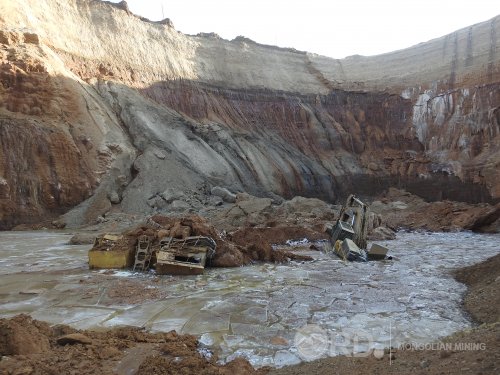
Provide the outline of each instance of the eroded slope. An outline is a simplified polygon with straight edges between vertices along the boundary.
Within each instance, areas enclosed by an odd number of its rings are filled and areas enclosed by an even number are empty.
[[[0,3],[0,99],[0,128],[2,144],[0,163],[1,227],[57,213],[93,196],[65,217],[67,223],[75,225],[90,221],[113,208],[142,214],[200,207],[209,203],[205,194],[215,185],[259,195],[314,196],[333,201],[352,191],[371,196],[390,186],[403,187],[428,199],[454,199],[470,201],[497,201],[500,197],[500,130],[499,49],[500,17],[407,49],[373,57],[351,57],[341,61],[298,51],[260,45],[242,37],[230,42],[213,35],[187,36],[175,30],[169,21],[153,23],[129,13],[124,3],[118,6],[93,0],[46,0],[34,3],[23,0]],[[184,191],[190,199],[171,199],[169,191]]]

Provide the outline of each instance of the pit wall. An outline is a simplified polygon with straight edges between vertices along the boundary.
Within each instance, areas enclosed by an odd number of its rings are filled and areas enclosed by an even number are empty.
[[[500,100],[499,17],[407,49],[373,57],[355,56],[338,60],[294,50],[261,45],[242,37],[229,42],[214,35],[187,36],[175,30],[171,23],[142,20],[122,7],[91,0],[46,0],[33,3],[23,0],[0,3],[0,130],[2,145],[0,152],[0,228],[54,216],[84,201],[67,219],[75,224],[90,222],[116,205],[127,212],[147,213],[162,208],[149,203],[169,189],[202,193],[217,185],[258,195],[277,194],[286,197],[300,195],[338,201],[352,190],[373,196],[390,185],[405,188],[430,200],[448,199],[491,202],[500,200]]]

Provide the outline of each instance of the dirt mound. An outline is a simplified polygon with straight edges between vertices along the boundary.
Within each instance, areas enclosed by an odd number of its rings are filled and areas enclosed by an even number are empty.
[[[326,233],[317,231],[307,228],[296,226],[288,227],[252,228],[242,228],[228,235],[228,238],[237,245],[241,247],[246,255],[253,260],[277,262],[283,262],[291,260],[311,260],[310,256],[303,256],[280,249],[274,249],[272,245],[279,244],[283,244],[290,240],[301,240],[305,238],[312,241],[327,238]]]
[[[20,315],[13,318],[0,320],[0,354],[4,356],[0,362],[0,373],[9,375],[18,374],[28,375],[33,374],[129,374],[134,373],[147,375],[156,374],[258,374],[245,359],[239,359],[222,366],[217,364],[217,359],[214,355],[207,359],[199,353],[197,338],[189,335],[179,335],[173,331],[166,333],[149,333],[136,328],[118,328],[102,332],[78,331],[63,325],[51,327],[46,323],[34,320],[26,315]]]
[[[298,226],[285,226],[265,228],[246,227],[229,234],[219,231],[205,219],[199,216],[195,215],[180,218],[155,215],[144,224],[125,232],[122,240],[116,244],[116,248],[128,246],[133,246],[141,235],[148,235],[152,240],[153,246],[158,246],[160,239],[166,236],[171,236],[175,238],[184,238],[188,236],[205,236],[213,238],[217,245],[215,256],[209,261],[208,265],[216,267],[236,267],[248,264],[255,261],[283,262],[291,260],[310,260],[311,258],[302,256],[281,250],[274,250],[272,245],[284,243],[288,240],[294,240],[306,238],[310,240],[326,239],[326,234],[319,230]]]
[[[468,289],[464,301],[465,308],[477,322],[484,323],[494,323],[500,321],[500,254],[499,254],[479,264],[457,270],[454,275],[457,280],[467,285]]]
[[[152,356],[147,358],[140,367],[136,375],[149,375],[153,374],[164,375],[191,374],[216,375],[236,375],[259,374],[264,374],[268,372],[264,370],[256,371],[252,367],[246,360],[239,358],[224,366],[218,366],[213,361],[207,362],[204,358],[198,357],[191,357],[186,360],[180,361],[173,359],[166,358],[165,356]]]
[[[487,204],[470,204],[462,202],[449,201],[433,202],[426,202],[423,199],[405,191],[392,188],[379,200],[372,203],[370,209],[381,216],[384,224],[393,229],[401,228],[414,229],[420,229],[432,231],[446,231],[469,230],[480,232],[498,232],[500,225],[500,203],[495,206]]]
[[[286,227],[252,228],[243,228],[230,234],[229,239],[239,245],[241,245],[253,239],[258,239],[258,241],[267,243],[271,245],[276,244],[283,244],[290,240],[294,241],[306,238],[311,241],[324,239],[328,239],[328,235],[324,232],[321,231],[299,226],[288,226]]]
[[[51,333],[51,329],[47,323],[32,320],[29,316],[22,314],[10,319],[0,319],[0,355],[4,356],[11,355],[26,355],[42,353],[48,351],[50,346],[47,335]]]
[[[484,325],[478,328],[453,335],[441,341],[441,343],[450,343],[452,350],[394,350],[391,355],[387,350],[379,360],[372,354],[366,357],[352,357],[338,356],[314,361],[270,371],[268,375],[295,375],[368,374],[412,375],[417,374],[439,375],[446,374],[466,374],[470,375],[485,374],[498,374],[500,369],[500,351],[497,338],[500,334],[500,323],[492,325]],[[466,344],[474,344],[483,349],[473,350],[467,350]]]

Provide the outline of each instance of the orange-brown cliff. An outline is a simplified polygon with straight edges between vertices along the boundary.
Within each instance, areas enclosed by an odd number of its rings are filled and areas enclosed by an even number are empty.
[[[45,0],[37,2],[7,0],[0,4],[0,223],[1,228],[58,214],[82,203],[64,217],[72,226],[88,222],[115,206],[127,212],[146,214],[205,202],[205,193],[215,185],[259,195],[314,196],[333,201],[352,191],[371,196],[390,186],[403,187],[430,200],[499,201],[500,195],[500,17],[400,51],[372,57],[355,56],[338,60],[294,50],[261,45],[241,37],[229,42],[214,35],[188,36],[176,31],[169,22],[149,22],[129,13],[124,7],[91,0]]]

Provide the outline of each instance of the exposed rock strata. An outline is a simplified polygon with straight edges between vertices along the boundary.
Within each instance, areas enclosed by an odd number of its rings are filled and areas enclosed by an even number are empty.
[[[301,195],[335,201],[352,191],[370,197],[391,186],[403,187],[430,200],[452,199],[473,202],[497,202],[500,198],[500,31],[500,17],[407,49],[373,57],[358,56],[337,60],[293,50],[260,45],[245,38],[228,41],[208,35],[188,36],[176,31],[170,22],[153,23],[130,14],[124,3],[119,6],[90,0],[45,0],[34,3],[25,0],[0,3],[0,228],[57,214],[83,202],[63,218],[71,226],[93,222],[99,216],[118,209],[138,214],[198,210],[211,203],[210,190],[216,186],[268,197]],[[166,190],[183,192],[177,199],[164,199]]]

